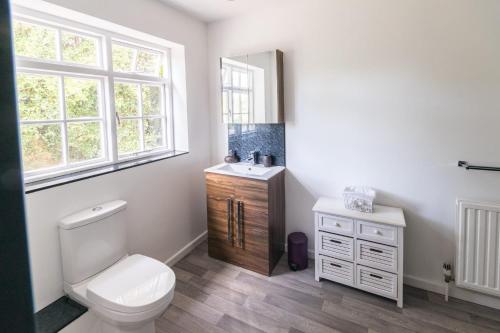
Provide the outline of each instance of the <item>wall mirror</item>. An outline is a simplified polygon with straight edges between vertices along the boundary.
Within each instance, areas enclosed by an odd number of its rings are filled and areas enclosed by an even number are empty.
[[[225,57],[220,60],[222,99],[222,108],[223,122],[231,124],[247,124],[280,123],[284,122],[283,70],[283,52],[275,50],[267,52],[231,57]]]

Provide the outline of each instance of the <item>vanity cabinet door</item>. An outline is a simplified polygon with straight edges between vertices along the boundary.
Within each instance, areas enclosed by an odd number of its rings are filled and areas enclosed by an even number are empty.
[[[218,174],[206,173],[207,199],[208,235],[208,252],[211,257],[269,276],[283,252],[285,234],[284,223],[284,175],[280,174],[268,181],[264,181]]]
[[[269,275],[269,248],[270,244],[269,233],[268,187],[268,183],[264,181],[251,180],[242,178],[235,183],[235,245],[238,249],[238,260],[240,265],[249,269]]]
[[[234,189],[232,181],[228,177],[211,174],[207,174],[206,178],[207,196],[208,243],[209,253],[212,256],[224,260],[228,260],[234,253],[234,241],[235,237],[234,212],[235,203],[234,198]]]

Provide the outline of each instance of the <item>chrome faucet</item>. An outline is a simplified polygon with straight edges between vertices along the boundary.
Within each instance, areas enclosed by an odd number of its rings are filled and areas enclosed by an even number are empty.
[[[259,163],[259,151],[252,151],[251,153],[250,151],[249,158],[248,156],[247,161],[251,162],[254,166],[255,165]]]

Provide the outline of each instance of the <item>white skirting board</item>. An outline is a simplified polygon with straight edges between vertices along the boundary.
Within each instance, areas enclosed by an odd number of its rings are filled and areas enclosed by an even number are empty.
[[[450,284],[449,296],[459,299],[493,308],[500,309],[500,298],[478,293],[461,288],[456,288],[452,282]],[[441,294],[444,296],[445,284],[434,281],[432,281],[409,275],[404,275],[404,284],[414,287]],[[308,249],[308,258],[314,260],[315,257],[313,249]],[[287,244],[285,244],[285,252],[287,252]]]
[[[478,304],[497,309],[500,309],[500,298],[495,297],[484,294],[478,293],[468,290],[461,288],[456,287],[453,283],[450,283],[449,296],[459,299]],[[404,284],[414,287],[426,290],[440,294],[444,297],[445,283],[440,283],[408,275],[404,275]]]
[[[187,255],[195,248],[205,240],[207,239],[207,231],[205,231],[181,249],[168,259],[165,262],[165,264],[171,267],[181,260]]]

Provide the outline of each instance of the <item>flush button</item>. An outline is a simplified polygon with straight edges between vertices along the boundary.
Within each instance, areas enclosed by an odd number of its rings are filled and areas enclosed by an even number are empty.
[[[92,208],[92,211],[95,212],[101,211],[103,208],[101,206],[97,206],[97,207]]]

